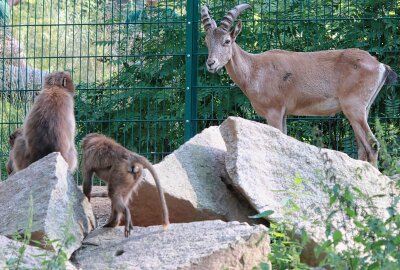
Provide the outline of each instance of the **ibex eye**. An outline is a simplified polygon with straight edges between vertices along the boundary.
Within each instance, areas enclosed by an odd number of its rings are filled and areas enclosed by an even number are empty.
[[[229,44],[230,42],[230,40],[225,40],[224,44]]]

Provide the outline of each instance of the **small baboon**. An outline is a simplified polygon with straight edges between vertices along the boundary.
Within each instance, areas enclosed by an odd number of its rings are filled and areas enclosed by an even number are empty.
[[[10,147],[9,158],[7,162],[6,168],[8,175],[10,175],[14,173],[14,167],[13,162],[11,158],[14,146],[15,140],[22,135],[22,128],[17,128],[9,137],[9,143]]]
[[[144,157],[125,148],[112,139],[100,134],[92,133],[86,136],[82,141],[83,159],[82,163],[83,185],[83,191],[90,202],[92,183],[92,176],[94,174],[107,183],[108,189],[108,195],[111,200],[112,206],[111,215],[107,224],[103,227],[114,227],[119,225],[123,214],[125,214],[125,236],[128,237],[132,228],[132,222],[128,204],[132,195],[138,188],[142,179],[143,168],[148,169],[154,178],[157,186],[162,207],[163,213],[163,220],[164,230],[169,226],[169,215],[167,206],[159,178],[152,164]]]
[[[69,169],[73,172],[76,168],[77,164],[77,153],[74,142],[75,129],[74,104],[73,98],[75,89],[71,78],[69,72],[56,72],[48,75],[45,79],[44,84],[36,99],[23,124],[23,129],[22,136],[18,137],[15,142],[11,157],[15,171],[22,170],[34,162],[53,152],[60,152],[69,165]]]

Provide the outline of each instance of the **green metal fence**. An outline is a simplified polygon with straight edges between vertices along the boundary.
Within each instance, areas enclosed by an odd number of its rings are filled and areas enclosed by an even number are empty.
[[[77,146],[85,134],[92,132],[101,132],[114,138],[125,146],[146,156],[153,161],[158,161],[177,148],[184,142],[208,126],[219,124],[231,114],[258,121],[265,121],[254,113],[248,100],[232,82],[224,71],[219,74],[208,74],[204,64],[208,53],[204,43],[204,32],[199,21],[200,6],[207,3],[217,23],[228,9],[239,3],[238,1],[128,0],[109,1],[69,0],[22,0],[20,4],[9,6],[11,1],[0,0],[0,66],[1,108],[0,130],[2,179],[5,179],[5,164],[9,152],[8,137],[16,127],[20,126],[40,87],[42,79],[49,71],[70,70],[77,87],[75,102],[77,125]],[[310,51],[356,47],[367,50],[400,74],[400,1],[344,0],[266,0],[249,1],[253,9],[240,15],[244,23],[242,32],[237,41],[247,51],[256,53],[272,49],[282,49],[298,51]],[[310,143],[322,145],[356,156],[356,148],[352,130],[347,120],[339,114],[335,117],[289,117],[289,135]],[[399,86],[383,88],[372,109],[369,119],[374,129],[376,119],[380,119],[382,139],[391,145],[400,139],[400,95]],[[390,153],[399,156],[399,149],[390,149]]]

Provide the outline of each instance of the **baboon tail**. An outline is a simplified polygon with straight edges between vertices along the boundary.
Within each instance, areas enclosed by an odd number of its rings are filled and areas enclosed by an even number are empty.
[[[156,183],[156,184],[159,194],[160,201],[162,206],[163,218],[163,225],[165,231],[168,227],[170,223],[169,222],[169,213],[164,194],[162,186],[161,186],[159,178],[157,173],[154,168],[154,167],[146,158],[142,157],[141,156],[141,161],[145,168],[149,170],[153,177]]]
[[[385,84],[391,85],[396,83],[398,78],[398,77],[397,73],[393,71],[390,67],[391,66],[385,65],[386,71],[386,77]]]

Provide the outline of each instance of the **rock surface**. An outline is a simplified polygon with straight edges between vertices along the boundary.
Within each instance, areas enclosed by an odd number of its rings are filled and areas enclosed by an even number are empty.
[[[322,190],[338,183],[342,188],[349,185],[357,187],[363,192],[371,196],[379,194],[389,195],[392,191],[392,181],[368,163],[363,161],[353,159],[343,153],[327,149],[320,149],[316,147],[299,141],[283,134],[278,130],[270,126],[234,117],[230,117],[221,125],[220,130],[227,147],[226,167],[235,188],[240,191],[259,212],[270,210],[274,211],[271,219],[280,220],[284,219],[297,228],[305,228],[317,243],[325,239],[325,220],[330,210],[328,194]],[[386,209],[390,203],[389,196],[374,199],[378,214],[385,215]],[[294,212],[295,204],[300,208]]]
[[[41,263],[45,260],[51,260],[55,254],[49,251],[44,250],[39,248],[27,245],[25,250],[22,256],[19,250],[23,245],[22,243],[17,241],[11,240],[4,236],[0,236],[0,269],[15,269],[16,264],[18,263],[19,269],[43,269],[43,264]],[[66,262],[66,270],[74,270],[76,269],[70,262]],[[19,263],[17,261],[20,259]]]
[[[170,213],[170,223],[180,223],[204,220],[221,219],[225,221],[249,221],[248,216],[254,214],[255,210],[250,207],[246,201],[239,200],[227,187],[223,182],[229,182],[225,167],[225,160],[226,148],[219,131],[218,127],[210,127],[194,137],[159,163],[154,166],[160,178]],[[161,208],[157,190],[151,174],[146,170],[144,180],[137,193],[133,195],[130,207],[134,225],[141,226],[156,225],[161,223]]]
[[[110,216],[111,212],[111,201],[108,197],[108,191],[106,186],[92,186],[91,197],[90,203],[93,211],[93,213],[96,219],[97,226],[100,227],[106,224]],[[82,186],[78,186],[81,191],[83,190]]]
[[[4,236],[0,236],[0,269],[6,269],[7,261],[9,265],[15,265],[15,263],[11,263],[16,260],[21,256],[18,250],[22,245],[21,243],[13,240],[11,240]],[[20,267],[23,269],[40,269],[42,266],[40,261],[36,256],[40,255],[44,255],[45,259],[51,256],[51,252],[40,249],[36,247],[27,246],[26,250],[24,254],[21,259]],[[12,267],[9,268],[13,269]]]
[[[268,234],[264,225],[250,226],[246,223],[232,222],[227,223],[220,221],[207,221],[182,224],[171,224],[167,231],[163,231],[161,226],[153,226],[145,228],[135,227],[130,237],[124,238],[123,226],[114,229],[100,228],[91,233],[84,241],[82,248],[74,253],[72,262],[82,269],[129,269],[133,270],[174,269],[206,269],[210,270],[219,269],[251,269],[262,261],[267,262],[267,257],[270,251]]]
[[[29,209],[33,208],[32,225],[32,239],[43,242],[44,236],[51,240],[59,240],[59,243],[43,246],[47,249],[52,250],[56,250],[58,245],[65,239],[65,236],[75,236],[70,246],[64,248],[68,256],[80,246],[83,239],[95,226],[95,219],[90,205],[87,199],[77,187],[72,176],[68,170],[68,165],[59,153],[53,153],[32,164],[24,170],[18,172],[5,181],[0,183],[0,235],[11,236],[17,232],[22,233],[26,230],[29,218]]]

